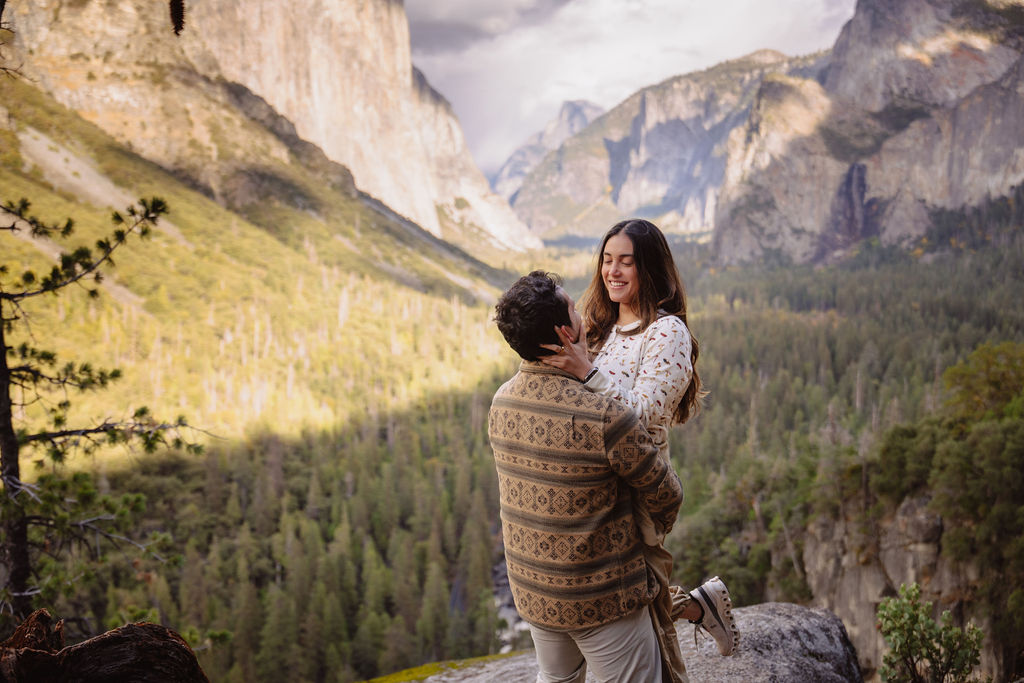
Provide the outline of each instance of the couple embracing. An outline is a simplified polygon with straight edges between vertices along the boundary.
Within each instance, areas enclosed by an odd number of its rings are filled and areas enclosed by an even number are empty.
[[[518,372],[495,393],[489,417],[489,435],[498,474],[502,527],[510,585],[518,613],[531,627],[542,683],[583,683],[588,667],[599,681],[674,682],[687,681],[673,622],[683,617],[714,638],[722,655],[731,655],[739,641],[726,585],[716,576],[690,592],[669,583],[673,559],[663,546],[682,502],[682,487],[668,457],[669,425],[684,422],[700,408],[701,384],[695,368],[699,348],[687,329],[685,292],[665,237],[653,223],[634,219],[615,224],[602,240],[592,281],[582,301],[582,315],[554,277],[537,270],[519,279],[497,302],[495,320],[506,341],[523,359]]]

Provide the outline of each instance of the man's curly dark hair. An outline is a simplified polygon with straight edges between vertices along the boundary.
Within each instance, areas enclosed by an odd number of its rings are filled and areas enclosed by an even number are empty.
[[[571,325],[566,299],[557,292],[560,282],[559,276],[536,270],[522,277],[500,298],[495,308],[496,314],[494,319],[498,328],[513,350],[526,360],[538,360],[539,356],[550,355],[551,351],[541,348],[539,344],[560,344],[555,327],[563,325]]]

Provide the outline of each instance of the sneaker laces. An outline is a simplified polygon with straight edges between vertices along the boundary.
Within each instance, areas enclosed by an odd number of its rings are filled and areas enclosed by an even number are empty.
[[[694,646],[696,650],[699,644],[698,641],[698,634],[702,629],[706,633],[705,638],[710,638],[714,640],[713,636],[703,624],[702,622],[690,622],[694,624]]]

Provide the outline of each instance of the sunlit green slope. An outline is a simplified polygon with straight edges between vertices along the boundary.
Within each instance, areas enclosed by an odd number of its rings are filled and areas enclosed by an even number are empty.
[[[0,80],[0,99],[6,111],[0,129],[0,200],[30,199],[35,214],[50,221],[73,216],[77,231],[65,246],[3,236],[2,257],[16,275],[21,267],[49,268],[58,248],[90,244],[110,227],[109,214],[142,196],[161,196],[172,209],[151,240],[131,244],[119,253],[99,301],[77,296],[36,300],[28,311],[33,334],[66,358],[123,368],[126,379],[99,399],[76,401],[78,417],[97,417],[145,403],[159,415],[186,414],[192,423],[229,437],[256,423],[285,433],[303,425],[326,425],[384,407],[412,406],[430,392],[465,388],[509,359],[500,338],[486,322],[489,305],[509,276],[494,270],[388,211],[354,189],[347,171],[296,139],[288,139],[289,159],[276,158],[253,146],[241,171],[237,160],[216,171],[244,186],[232,196],[233,211],[207,198],[193,177],[176,176],[140,158],[21,79]],[[269,133],[252,119],[253,137]]]

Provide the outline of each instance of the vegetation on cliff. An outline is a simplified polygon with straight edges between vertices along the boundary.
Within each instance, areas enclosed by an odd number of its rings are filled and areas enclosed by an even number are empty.
[[[971,680],[972,669],[978,664],[983,633],[971,623],[964,630],[954,627],[949,609],[944,611],[939,622],[931,617],[932,604],[921,600],[920,587],[915,583],[908,586],[901,584],[898,597],[884,599],[878,609],[879,621],[878,626],[890,647],[884,658],[880,673],[883,681],[897,683],[961,683]]]

